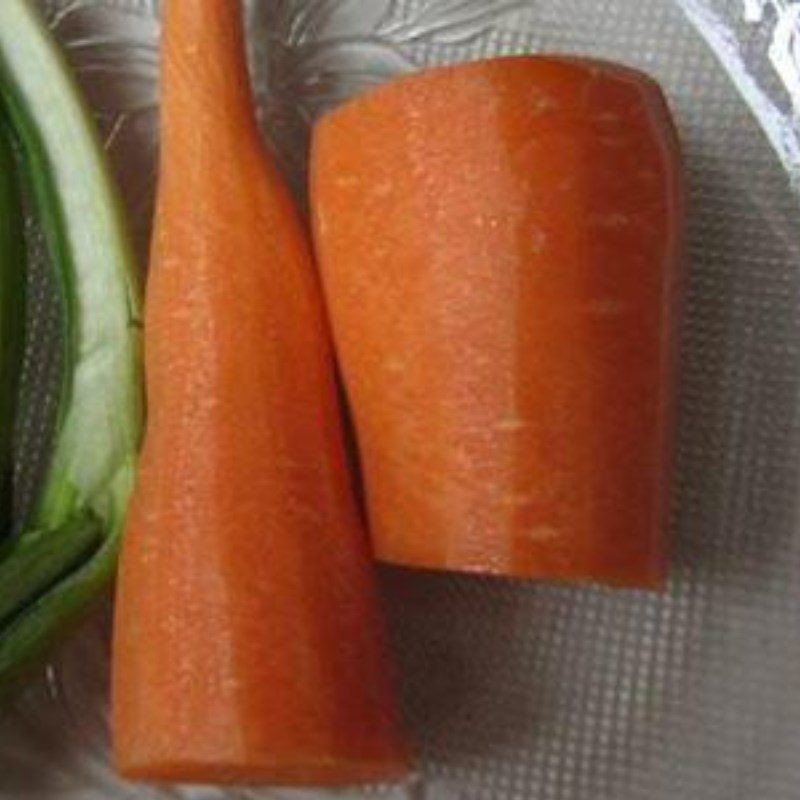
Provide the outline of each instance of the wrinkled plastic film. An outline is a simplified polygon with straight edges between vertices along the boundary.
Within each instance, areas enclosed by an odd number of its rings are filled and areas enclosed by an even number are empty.
[[[288,173],[301,188],[309,122],[327,108],[369,85],[423,66],[504,53],[572,52],[619,60],[652,73],[664,85],[683,139],[690,199],[685,320],[682,341],[678,473],[671,534],[671,579],[664,595],[544,585],[380,569],[406,709],[419,749],[419,773],[407,786],[386,790],[386,797],[443,800],[720,800],[795,800],[800,786],[800,393],[800,230],[798,205],[800,68],[800,4],[792,0],[341,0],[261,0],[250,4],[251,52],[262,119]],[[106,696],[108,613],[100,612],[0,717],[0,798],[318,798],[316,792],[135,789],[116,780],[107,763]],[[146,255],[157,143],[156,16],[150,0],[50,1],[51,16],[97,112],[130,211],[142,258]],[[53,334],[52,307],[43,299],[33,305],[45,335]],[[41,454],[42,437],[23,433],[27,459]],[[36,377],[44,400],[48,381]]]

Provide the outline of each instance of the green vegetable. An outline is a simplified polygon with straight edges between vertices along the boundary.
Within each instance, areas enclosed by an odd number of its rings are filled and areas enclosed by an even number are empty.
[[[38,658],[113,578],[122,527],[133,482],[142,427],[139,283],[120,204],[105,159],[94,123],[59,47],[30,0],[0,0],[0,97],[20,142],[27,177],[58,283],[63,319],[63,374],[51,461],[31,518],[25,528],[53,538],[54,547],[39,552],[42,560],[53,559],[53,568],[43,569],[42,586],[80,551],[91,536],[83,527],[97,520],[101,543],[90,556],[33,598],[6,597],[0,584],[0,607],[12,607],[18,610],[0,625],[0,682]],[[23,558],[24,535],[6,558]],[[78,547],[72,537],[82,538]]]
[[[102,535],[102,528],[98,519],[90,512],[76,517],[55,531],[37,530],[26,532],[16,541],[10,544],[0,559],[0,623],[20,614],[25,607],[81,563],[97,547]]]
[[[12,483],[13,465],[12,442],[13,424],[23,349],[24,273],[25,249],[24,226],[21,197],[11,131],[5,128],[0,120],[0,535],[7,535],[11,531],[12,508]]]

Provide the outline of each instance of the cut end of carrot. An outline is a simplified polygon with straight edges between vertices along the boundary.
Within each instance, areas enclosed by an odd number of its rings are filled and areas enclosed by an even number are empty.
[[[144,763],[118,761],[116,767],[119,773],[128,780],[153,782],[225,785],[261,785],[295,787],[308,786],[326,787],[401,781],[409,772],[409,761],[393,759],[375,761],[371,760],[343,760],[332,756],[328,759],[317,757],[292,761],[264,758],[262,762],[255,761],[249,756],[246,763],[226,761],[150,760]]]
[[[490,578],[506,578],[521,580],[535,580],[555,584],[585,584],[620,589],[662,592],[666,590],[668,577],[665,562],[654,563],[650,571],[642,570],[631,572],[628,568],[615,571],[586,569],[575,566],[556,567],[539,563],[521,564],[518,559],[491,563],[456,559],[449,561],[416,559],[410,567],[407,553],[395,553],[385,550],[378,550],[375,555],[378,560],[394,568],[421,570],[432,573],[445,571]]]

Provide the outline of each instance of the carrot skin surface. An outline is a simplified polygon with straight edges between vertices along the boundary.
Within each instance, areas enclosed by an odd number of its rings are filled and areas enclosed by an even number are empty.
[[[657,588],[665,577],[664,543],[671,471],[683,205],[679,148],[669,111],[657,85],[639,72],[604,62],[562,57],[517,57],[441,68],[378,88],[323,117],[314,133],[311,172],[315,246],[362,457],[370,523],[377,557],[400,565]]]

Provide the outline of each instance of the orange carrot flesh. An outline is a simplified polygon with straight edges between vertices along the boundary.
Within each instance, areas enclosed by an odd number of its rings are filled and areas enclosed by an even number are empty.
[[[384,638],[367,546],[347,474],[328,333],[305,235],[287,192],[262,145],[254,116],[244,57],[240,3],[229,0],[168,0],[163,4],[161,169],[146,310],[146,348],[149,424],[121,562],[114,637],[113,718],[115,761],[128,778],[204,783],[339,784],[399,777],[406,770],[406,752],[397,719]]]
[[[405,78],[364,95],[323,118],[314,134],[311,170],[315,241],[331,318],[362,455],[371,528],[378,558],[401,565],[636,586],[659,586],[664,579],[664,531],[669,494],[682,205],[678,145],[668,109],[656,84],[638,72],[606,63],[568,58],[526,57],[471,63]]]

